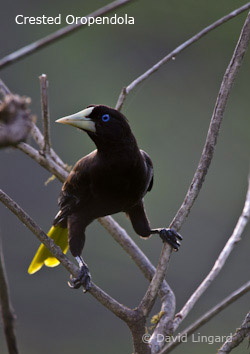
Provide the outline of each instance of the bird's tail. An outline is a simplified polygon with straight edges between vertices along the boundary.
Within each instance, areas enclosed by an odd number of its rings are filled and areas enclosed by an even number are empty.
[[[58,265],[60,263],[50,252],[43,244],[41,244],[30,265],[28,269],[28,274],[32,274],[38,271],[44,264],[49,267],[54,267]],[[57,245],[61,247],[62,250],[65,255],[68,249],[68,239],[67,241],[68,232],[67,228],[63,228],[59,226],[52,226],[48,233],[48,235]]]

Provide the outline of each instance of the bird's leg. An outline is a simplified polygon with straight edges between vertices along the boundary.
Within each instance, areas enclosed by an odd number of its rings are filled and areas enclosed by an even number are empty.
[[[76,256],[75,258],[78,263],[79,267],[79,275],[75,278],[74,278],[71,276],[69,281],[68,282],[69,287],[73,289],[77,289],[81,287],[79,286],[83,286],[84,292],[86,292],[90,289],[91,285],[90,286],[91,280],[91,276],[87,265],[83,260],[81,256]]]
[[[158,229],[153,229],[151,230],[151,234],[159,234],[159,235],[163,242],[167,242],[169,244],[173,247],[174,251],[178,251],[180,246],[180,241],[182,240],[182,236],[177,232],[173,229],[169,228],[160,228]]]
[[[182,236],[173,229],[165,228],[151,229],[149,222],[147,218],[143,203],[142,201],[136,205],[128,210],[127,213],[130,218],[131,222],[136,233],[142,237],[148,237],[152,234],[159,234],[163,242],[167,242],[168,243],[172,246],[175,251],[179,251],[178,250],[180,246],[180,242],[178,242],[182,240]]]

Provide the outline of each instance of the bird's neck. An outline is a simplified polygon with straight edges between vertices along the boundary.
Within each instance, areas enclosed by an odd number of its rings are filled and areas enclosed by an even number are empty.
[[[98,155],[104,158],[107,157],[116,156],[118,157],[122,155],[127,157],[135,155],[139,152],[139,150],[135,137],[131,134],[130,136],[120,140],[115,141],[113,140],[106,141],[108,140],[103,141],[99,139],[92,139],[97,147],[97,151]]]

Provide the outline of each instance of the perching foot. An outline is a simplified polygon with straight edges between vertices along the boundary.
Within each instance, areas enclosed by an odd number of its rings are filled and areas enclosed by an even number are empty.
[[[68,282],[69,287],[73,289],[77,289],[83,286],[83,291],[86,292],[90,289],[91,276],[88,268],[84,263],[79,269],[79,275],[75,278],[73,278],[71,274],[70,279]]]
[[[163,242],[167,242],[169,244],[173,247],[174,251],[178,251],[180,246],[180,241],[182,240],[182,236],[177,232],[173,229],[165,228],[161,229],[152,230],[153,232],[151,233],[158,233],[161,238]]]

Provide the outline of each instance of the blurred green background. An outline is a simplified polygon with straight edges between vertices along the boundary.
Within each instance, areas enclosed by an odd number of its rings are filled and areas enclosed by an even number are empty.
[[[206,26],[246,2],[230,0],[209,1],[140,0],[114,12],[135,17],[135,25],[98,25],[83,29],[2,70],[0,75],[12,91],[32,98],[32,112],[38,116],[38,125],[41,127],[40,101],[38,76],[42,73],[48,74],[51,121],[51,133],[53,146],[66,163],[72,165],[95,147],[87,136],[75,129],[54,124],[57,118],[80,110],[93,102],[114,106],[122,87],[126,85],[178,45]],[[155,182],[153,190],[145,199],[148,216],[153,227],[167,226],[183,200],[199,159],[222,77],[231,57],[246,15],[244,13],[210,33],[167,64],[129,95],[123,110],[128,118],[140,146],[151,155],[155,169]],[[39,244],[36,238],[8,210],[1,206],[1,231],[12,300],[17,316],[17,335],[21,353],[29,354],[54,353],[67,354],[71,352],[122,354],[133,352],[129,332],[123,323],[87,294],[69,289],[66,284],[69,275],[62,268],[44,269],[33,276],[27,275],[27,268]],[[176,295],[179,310],[210,269],[228,237],[231,233],[243,206],[247,184],[250,142],[249,97],[250,53],[247,53],[227,106],[215,155],[202,191],[181,231],[184,238],[180,252],[172,256],[167,278]],[[89,266],[94,281],[122,303],[135,307],[145,293],[148,283],[123,251],[98,223],[94,222],[87,230],[87,240],[83,255]],[[61,184],[56,180],[45,186],[50,174],[21,152],[13,149],[1,150],[1,187],[25,209],[44,230],[48,230],[57,211],[57,199]],[[29,16],[51,16],[72,14],[83,16],[108,2],[99,0],[44,1],[15,0],[2,3],[0,16],[1,30],[0,58],[58,29],[56,25],[15,25],[14,18],[18,14]],[[196,306],[185,323],[189,323],[249,279],[249,254],[250,244],[248,227],[222,272]],[[198,331],[202,334],[228,335],[239,326],[249,308],[249,293]],[[162,244],[156,236],[145,242],[134,233],[128,220],[122,214],[115,217],[156,265]],[[189,343],[177,348],[175,353],[213,353],[219,345],[195,344]],[[7,353],[2,330],[0,336],[0,353]],[[246,352],[245,344],[234,353]],[[159,312],[159,302],[153,312]]]

